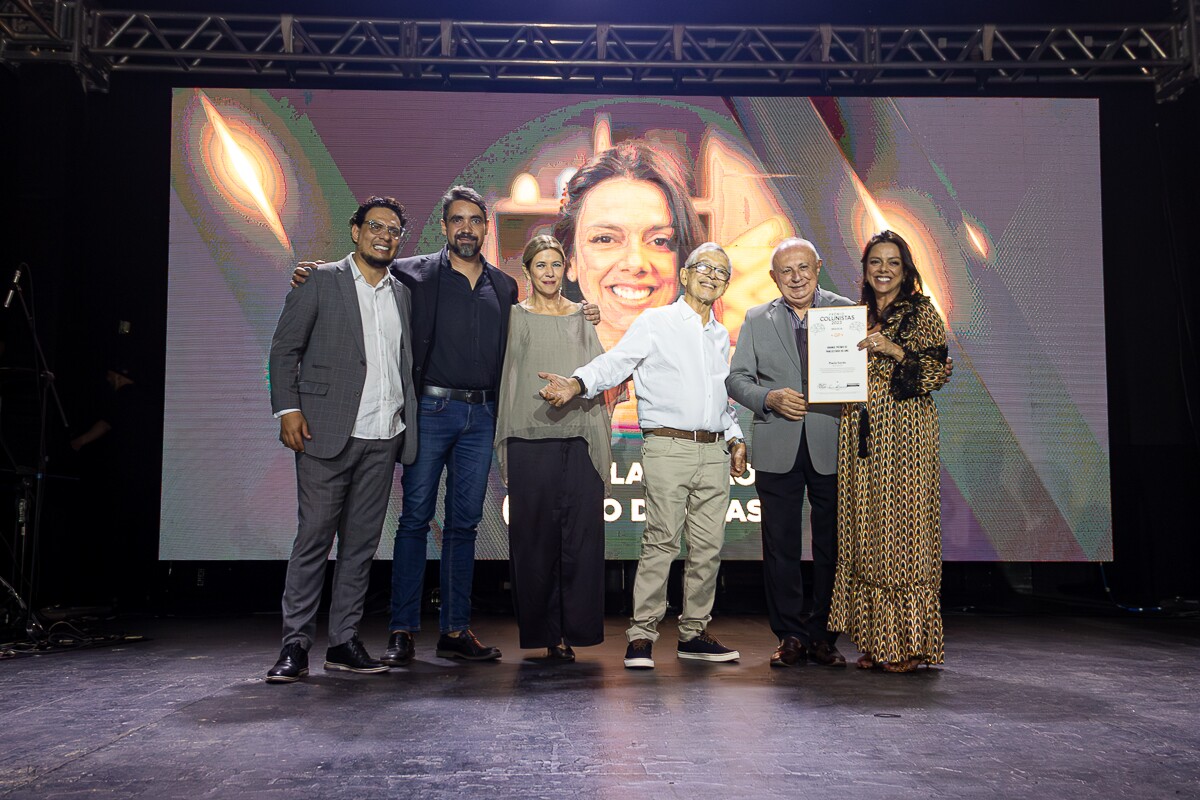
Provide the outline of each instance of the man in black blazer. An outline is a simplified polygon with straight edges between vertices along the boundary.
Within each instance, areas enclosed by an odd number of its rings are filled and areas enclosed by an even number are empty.
[[[283,599],[283,648],[278,661],[267,674],[267,682],[287,684],[306,675],[329,552],[336,534],[338,553],[332,588],[325,669],[366,673],[385,672],[388,667],[368,654],[357,635],[372,559],[378,546],[397,459],[410,464],[417,454],[417,402],[412,376],[411,298],[409,290],[389,273],[405,226],[404,208],[391,198],[373,197],[361,205],[349,222],[355,251],[339,262],[322,266],[288,295],[271,344],[269,367],[272,410],[280,422],[280,442],[296,452],[299,525],[288,568]]]
[[[383,661],[391,666],[406,666],[414,656],[413,634],[420,629],[420,611],[428,538],[443,471],[446,477],[440,570],[440,636],[436,648],[437,656],[477,661],[500,659],[499,649],[483,645],[470,630],[470,602],[474,565],[476,529],[481,519],[495,432],[496,398],[508,332],[509,311],[518,300],[517,282],[482,258],[482,245],[489,231],[486,203],[480,194],[467,186],[454,186],[442,199],[442,228],[447,244],[438,252],[395,261],[391,270],[414,294],[414,378],[419,396],[419,443],[416,461],[402,471],[403,507],[396,534],[393,558],[390,635]]]

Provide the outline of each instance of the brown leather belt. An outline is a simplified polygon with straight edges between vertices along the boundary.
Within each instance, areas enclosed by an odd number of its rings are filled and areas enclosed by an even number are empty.
[[[642,432],[644,436],[654,435],[672,438],[689,440],[701,443],[713,443],[718,441],[721,435],[720,433],[708,431],[691,431],[671,428],[669,427],[661,427],[653,429],[647,429]]]

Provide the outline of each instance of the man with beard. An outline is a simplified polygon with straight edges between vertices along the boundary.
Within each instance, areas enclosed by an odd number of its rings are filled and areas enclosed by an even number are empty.
[[[403,505],[396,533],[393,558],[390,636],[383,662],[396,666],[408,665],[414,655],[413,633],[420,629],[420,610],[428,538],[442,472],[447,474],[440,570],[440,636],[436,649],[437,656],[475,661],[496,660],[502,655],[497,648],[483,645],[469,629],[476,532],[482,514],[495,431],[496,395],[508,332],[509,308],[518,302],[517,282],[482,258],[481,249],[488,232],[487,207],[481,195],[470,187],[454,186],[442,198],[442,230],[448,243],[440,252],[397,260],[391,269],[414,294],[414,378],[419,396],[418,459],[402,471]]]
[[[308,674],[308,653],[315,639],[316,621],[330,549],[336,534],[338,558],[332,584],[325,669],[361,673],[387,672],[388,666],[370,656],[357,636],[372,560],[378,546],[396,462],[410,463],[416,455],[417,437],[404,435],[416,422],[416,399],[412,377],[411,292],[388,272],[400,243],[405,223],[404,208],[391,198],[372,197],[360,206],[350,221],[354,251],[340,262],[323,266],[288,294],[272,340],[269,359],[271,403],[275,417],[280,420],[280,441],[296,453],[299,526],[288,565],[283,601],[283,649],[265,679],[272,683],[293,683]]]

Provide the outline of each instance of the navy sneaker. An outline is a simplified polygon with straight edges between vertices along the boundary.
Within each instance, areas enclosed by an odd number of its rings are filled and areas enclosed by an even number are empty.
[[[624,660],[624,666],[629,669],[653,669],[655,665],[652,656],[652,640],[640,638],[629,641]]]
[[[724,646],[712,635],[705,631],[691,640],[685,641],[679,641],[677,649],[677,658],[716,662],[732,661],[740,659],[740,653]]]

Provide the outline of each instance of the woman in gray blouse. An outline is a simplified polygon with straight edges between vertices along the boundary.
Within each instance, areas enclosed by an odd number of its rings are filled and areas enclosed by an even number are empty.
[[[573,646],[592,646],[603,641],[604,498],[609,492],[611,417],[603,395],[592,400],[577,398],[560,409],[550,406],[539,395],[546,373],[569,374],[603,351],[594,327],[584,319],[580,306],[560,294],[566,266],[562,245],[551,235],[534,236],[524,249],[522,262],[530,286],[527,298],[511,309],[507,350],[500,386],[496,442],[501,477],[507,485],[512,584],[522,649],[546,648],[549,660],[574,661]]]

